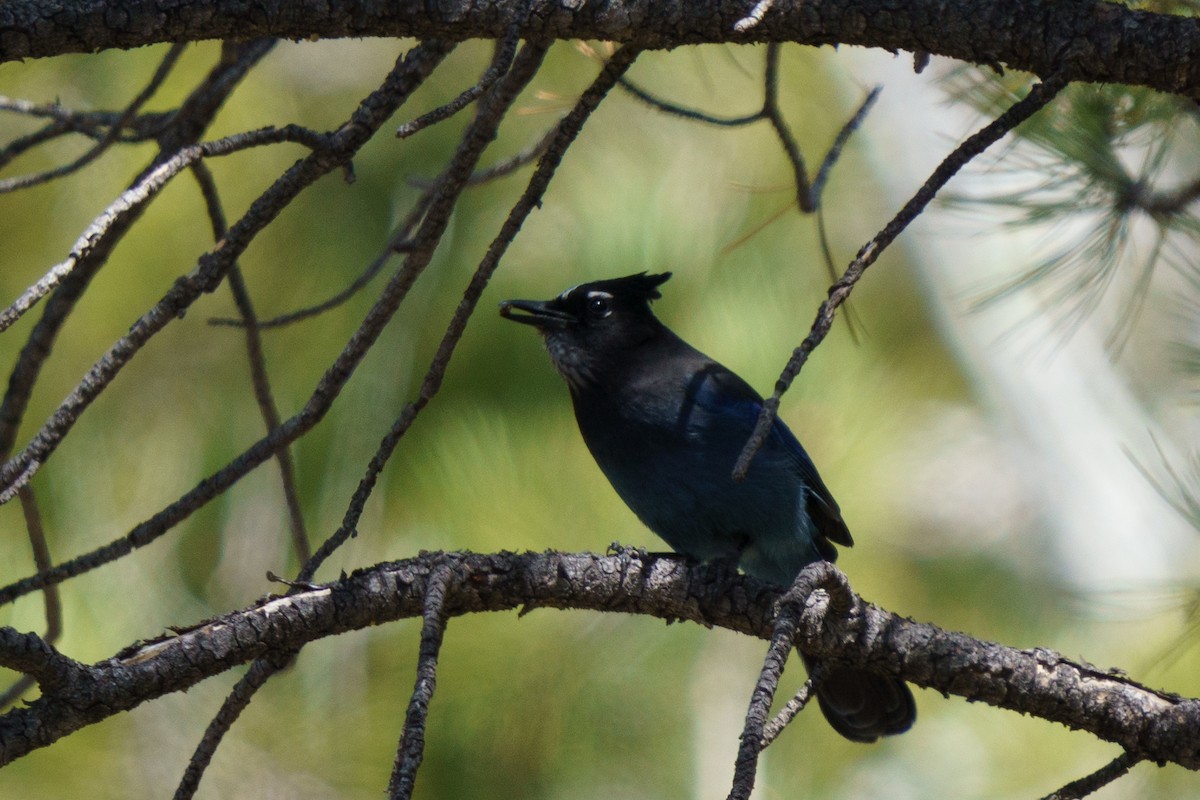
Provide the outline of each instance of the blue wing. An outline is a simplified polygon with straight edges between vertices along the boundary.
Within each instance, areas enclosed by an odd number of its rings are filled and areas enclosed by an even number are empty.
[[[696,372],[688,391],[689,398],[696,407],[729,423],[728,428],[744,442],[750,437],[763,407],[762,398],[753,388],[737,375],[716,362],[712,363]],[[805,486],[807,511],[820,535],[830,541],[851,547],[853,540],[831,493],[824,483],[811,459],[795,436],[782,420],[776,419],[765,447],[783,453]],[[822,551],[831,561],[836,552],[829,546]]]

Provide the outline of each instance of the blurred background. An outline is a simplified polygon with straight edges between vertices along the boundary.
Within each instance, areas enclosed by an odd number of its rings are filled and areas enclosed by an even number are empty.
[[[1137,254],[1113,270],[1091,314],[1076,314],[1054,285],[1039,281],[980,304],[1090,228],[1067,214],[1057,227],[1018,225],[1004,204],[969,202],[1062,174],[1028,146],[1007,144],[950,185],[959,202],[934,206],[872,267],[852,298],[858,341],[840,320],[784,399],[782,415],[806,446],[840,504],[858,544],[838,561],[862,596],[894,612],[1021,648],[1047,647],[1179,694],[1200,695],[1195,626],[1196,532],[1183,513],[1192,481],[1194,275],[1168,264],[1144,281]],[[768,125],[719,129],[665,115],[618,91],[596,112],[501,266],[450,367],[443,390],[402,442],[352,539],[317,577],[435,549],[603,551],[610,542],[661,548],[610,489],[577,435],[567,393],[532,330],[501,321],[494,304],[509,297],[547,298],[578,282],[648,270],[674,272],[655,311],[677,332],[766,392],[809,327],[829,282],[812,219],[795,212],[791,171]],[[453,619],[446,634],[418,798],[722,798],[728,791],[742,720],[765,644],[731,633],[615,615],[548,611]],[[225,286],[154,338],[89,411],[35,479],[54,558],[60,561],[120,537],[262,436],[239,331],[206,324],[235,311]],[[264,689],[224,742],[199,792],[202,798],[376,798],[383,793],[414,676],[418,623],[407,621],[315,643]],[[919,722],[909,734],[867,748],[841,740],[815,711],[803,714],[766,753],[756,798],[1036,798],[1109,762],[1117,748],[1048,723],[918,689]],[[884,92],[834,170],[822,202],[837,269],[885,223],[953,146],[988,118],[945,81],[950,63],[915,73],[908,55],[784,47],[780,101],[812,169],[873,84]],[[83,662],[104,659],[134,640],[251,604],[270,591],[265,572],[295,573],[276,468],[270,462],[150,547],[64,585],[64,653]],[[332,296],[365,269],[420,193],[409,180],[435,177],[455,146],[467,114],[399,143],[387,131],[456,95],[488,65],[490,45],[464,44],[357,159],[353,186],[331,174],[309,190],[251,245],[241,263],[260,315],[270,317]],[[321,425],[294,447],[305,516],[315,544],[334,531],[372,452],[418,384],[469,277],[530,173],[528,169],[466,193],[434,262]],[[203,729],[238,676],[226,675],[89,728],[0,770],[0,797],[163,797],[172,792]],[[187,176],[173,182],[114,254],[61,334],[26,417],[22,445],[106,348],[212,245],[199,192]],[[208,138],[271,124],[338,125],[386,73],[405,43],[371,40],[280,44],[225,106]],[[70,178],[0,198],[0,298],[13,298],[68,253],[73,242],[154,152],[145,146],[116,150]],[[752,113],[760,104],[763,48],[706,47],[643,55],[629,77],[664,98],[721,114]],[[0,94],[83,109],[123,108],[166,51],[153,48],[0,66]],[[368,309],[386,274],[349,302],[316,318],[265,334],[266,358],[283,417],[296,413]],[[559,43],[484,161],[496,164],[537,141],[595,76],[596,62],[572,43]],[[210,161],[232,219],[303,151],[285,144]],[[1198,779],[1181,768],[1141,765],[1097,798],[1181,797],[1197,793]],[[19,508],[0,506],[0,583],[33,572]],[[171,108],[219,56],[216,44],[193,45],[149,109]],[[6,176],[55,166],[87,148],[75,139],[18,160]],[[2,624],[43,629],[40,596],[0,609]],[[38,311],[0,337],[0,362],[8,370]],[[0,118],[4,142],[31,129],[13,115]],[[1183,158],[1155,173],[1168,183],[1196,165]],[[1179,266],[1195,254],[1194,238],[1174,242]],[[788,693],[804,681],[798,662],[784,676]],[[1141,316],[1122,321],[1136,292]]]

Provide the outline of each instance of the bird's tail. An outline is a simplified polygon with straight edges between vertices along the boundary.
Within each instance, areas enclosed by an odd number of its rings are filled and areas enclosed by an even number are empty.
[[[870,743],[883,736],[903,733],[913,725],[916,715],[914,700],[909,687],[900,679],[855,668],[827,666],[822,669],[823,674],[817,688],[818,703],[827,720],[836,731],[851,741]],[[812,673],[814,665],[805,657],[806,666]]]

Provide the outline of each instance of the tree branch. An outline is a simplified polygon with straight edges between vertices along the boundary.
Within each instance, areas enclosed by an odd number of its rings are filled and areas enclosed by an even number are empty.
[[[290,596],[269,598],[252,607],[201,623],[176,635],[133,645],[98,665],[82,666],[62,656],[32,635],[0,627],[0,664],[40,677],[43,696],[0,717],[0,766],[82,728],[260,657],[292,651],[316,639],[423,614],[431,575],[440,566],[450,568],[443,608],[447,617],[479,612],[537,608],[588,609],[647,615],[670,621],[689,621],[770,639],[781,589],[712,565],[689,565],[677,557],[652,557],[629,550],[615,556],[557,553],[446,554],[437,552],[361,570],[337,582]],[[912,621],[869,604],[853,594],[834,603],[825,589],[797,598],[802,608],[796,623],[797,648],[813,657],[899,676],[919,686],[1058,722],[1117,744],[1136,757],[1200,770],[1200,744],[1193,734],[1200,726],[1200,701],[1147,688],[1121,674],[1074,662],[1046,649],[1018,650]],[[822,586],[825,578],[845,581],[831,564],[817,564],[809,586]]]
[[[433,569],[428,583],[419,651],[416,683],[410,701],[388,788],[388,797],[394,800],[408,800],[412,795],[417,773],[424,756],[425,734],[429,706],[436,688],[436,669],[447,621],[444,611],[445,595],[451,573],[445,565]]]
[[[247,246],[297,195],[323,175],[348,162],[383,123],[423,81],[453,47],[443,42],[431,41],[420,44],[399,60],[381,87],[365,98],[346,123],[332,134],[306,143],[319,149],[294,164],[251,204],[246,213],[231,227],[217,247],[205,254],[191,274],[180,278],[155,306],[148,311],[95,363],[84,378],[22,451],[0,468],[0,503],[7,500],[56,448],[88,406],[152,337],[187,310],[202,294],[217,287]],[[248,139],[250,144],[284,141],[301,130],[296,125],[237,135],[183,150],[152,172],[137,190],[143,193],[157,191],[166,180],[199,158],[240,149]],[[135,199],[125,202],[140,208]]]
[[[796,348],[776,383],[773,395],[765,400],[751,437],[740,454],[732,472],[733,478],[739,482],[745,479],[752,460],[765,441],[776,416],[783,393],[787,391],[811,354],[831,330],[837,309],[846,302],[857,283],[880,255],[922,212],[946,183],[970,161],[1050,102],[1065,85],[1060,78],[1052,77],[1033,87],[1026,96],[1009,107],[1006,111],[966,139],[944,159],[925,182],[892,219],[869,241],[860,249],[841,277],[829,288],[829,296],[819,307],[816,319],[804,341]]]
[[[666,49],[684,44],[790,42],[813,45],[841,44],[931,53],[983,65],[1002,65],[1046,76],[1056,72],[1068,81],[1126,83],[1193,95],[1200,91],[1200,20],[1132,9],[1122,5],[1084,0],[919,0],[899,4],[882,0],[808,0],[770,5],[756,24],[734,27],[752,11],[749,0],[707,0],[682,3],[659,0],[587,0],[577,4],[532,0],[517,32],[524,39],[597,39]],[[375,1],[294,4],[285,0],[262,0],[251,7],[235,0],[179,0],[164,14],[160,3],[134,0],[45,4],[42,0],[12,0],[0,5],[0,62],[131,47],[170,41],[270,37],[293,39],[381,36],[447,39],[504,38],[512,20],[510,0],[447,0],[438,4]]]

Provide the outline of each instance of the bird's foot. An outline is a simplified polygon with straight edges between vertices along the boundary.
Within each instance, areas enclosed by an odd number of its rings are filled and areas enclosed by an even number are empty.
[[[614,541],[606,548],[606,555],[621,556],[626,555],[641,559],[647,559],[649,555],[644,547],[623,545],[619,542]]]

